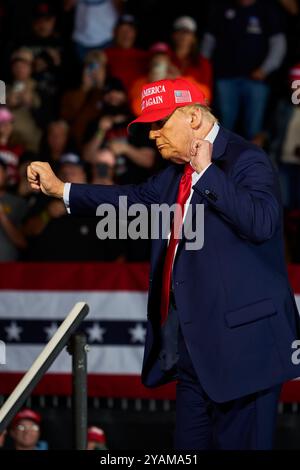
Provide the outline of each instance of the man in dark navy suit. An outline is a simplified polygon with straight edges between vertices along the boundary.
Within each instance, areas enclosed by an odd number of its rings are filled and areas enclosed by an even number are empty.
[[[150,125],[149,137],[154,140],[163,158],[171,162],[169,166],[140,185],[110,186],[62,183],[54,174],[47,163],[33,162],[28,168],[28,178],[32,188],[64,200],[69,212],[75,215],[90,214],[94,216],[99,203],[111,203],[117,208],[120,196],[127,196],[128,206],[140,202],[149,207],[158,204],[176,205],[172,226],[167,235],[152,240],[147,332],[141,379],[146,387],[153,387],[177,380],[176,419],[174,445],[176,449],[271,449],[279,394],[284,381],[300,376],[300,367],[293,358],[293,342],[299,338],[299,316],[285,267],[282,227],[282,210],[277,175],[267,155],[259,148],[220,126],[206,104],[203,96],[194,83],[181,79],[152,82],[144,87],[142,97],[142,113],[128,128],[138,131],[140,125]],[[188,249],[187,232],[178,237],[178,228],[184,228],[188,219],[195,234],[204,230],[204,243],[196,249]],[[204,207],[204,223],[196,217],[198,206]]]

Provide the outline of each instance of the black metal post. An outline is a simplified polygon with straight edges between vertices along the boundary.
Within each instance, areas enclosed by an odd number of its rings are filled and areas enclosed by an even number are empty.
[[[87,444],[87,353],[88,347],[86,343],[86,336],[82,333],[76,333],[71,338],[71,342],[69,350],[72,356],[72,396],[73,404],[72,408],[73,418],[73,448],[77,450],[86,450]]]

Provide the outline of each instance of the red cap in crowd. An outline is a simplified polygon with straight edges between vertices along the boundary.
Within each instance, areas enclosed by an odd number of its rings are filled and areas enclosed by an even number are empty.
[[[299,81],[300,79],[300,63],[296,64],[291,68],[289,72],[289,76],[290,84],[297,80]]]
[[[140,116],[128,125],[128,131],[132,131],[132,126],[139,123],[151,123],[165,118],[171,114],[177,108],[196,103],[207,105],[207,102],[204,94],[196,84],[186,79],[180,78],[174,79],[167,79],[145,84],[142,90],[142,101],[141,106],[142,112]]]
[[[106,442],[106,437],[104,432],[101,428],[94,426],[92,426],[88,428],[87,440],[89,441],[96,442],[101,444],[105,444]]]
[[[31,420],[37,424],[40,425],[41,421],[41,415],[38,413],[30,409],[24,409],[22,410],[16,414],[12,422],[12,427],[16,426],[16,425],[20,420],[25,419]]]
[[[150,48],[149,49],[150,54],[152,55],[160,53],[161,54],[165,54],[169,55],[171,54],[171,50],[168,44],[164,42],[157,42],[153,44],[152,44]]]

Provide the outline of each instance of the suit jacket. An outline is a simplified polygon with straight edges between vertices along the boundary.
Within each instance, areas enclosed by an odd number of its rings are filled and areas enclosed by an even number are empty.
[[[300,337],[299,317],[293,293],[288,280],[284,255],[282,208],[277,174],[269,158],[263,151],[232,132],[221,127],[213,145],[212,164],[193,187],[194,191],[190,204],[195,223],[196,204],[204,204],[204,246],[198,250],[186,250],[184,235],[179,242],[172,274],[173,287],[182,331],[197,374],[205,391],[215,402],[223,402],[265,389],[293,378],[300,376],[300,366],[292,363],[292,342]],[[178,187],[184,165],[172,164],[140,185],[112,186],[71,184],[70,205],[71,214],[94,214],[99,203],[110,203],[117,206],[119,195],[127,196],[129,205],[135,203],[172,205],[176,200]],[[177,379],[177,371],[162,372],[158,359],[160,348],[159,320],[162,271],[167,239],[161,237],[152,241],[148,304],[147,309],[147,330],[142,371],[142,383],[148,387],[154,387]]]

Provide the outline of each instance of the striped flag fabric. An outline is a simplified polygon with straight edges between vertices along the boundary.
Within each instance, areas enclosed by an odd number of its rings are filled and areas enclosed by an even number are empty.
[[[147,323],[147,308],[149,265],[144,263],[0,263],[0,338],[5,344],[5,364],[0,364],[0,394],[6,395],[10,393],[77,301],[84,301],[90,306],[90,312],[82,324],[81,330],[85,333],[90,349],[88,353],[88,390],[89,396],[165,399],[175,399],[175,382],[151,390],[143,386],[140,379]],[[52,395],[71,395],[71,358],[65,349],[55,361],[48,372],[35,389],[35,394]],[[300,380],[294,380],[285,384],[281,397],[283,401],[300,401]],[[289,268],[290,280],[295,292],[295,298],[300,311],[300,266],[292,264]]]
[[[174,384],[151,391],[142,385],[140,378],[146,332],[149,267],[147,263],[134,264],[110,263],[1,263],[0,268],[0,338],[6,345],[6,364],[0,364],[0,394],[8,394],[24,374],[76,302],[83,301],[89,305],[90,311],[82,325],[81,331],[85,333],[89,347],[88,358],[88,390],[90,396],[157,398],[174,397]],[[36,389],[35,393],[46,394],[67,395],[71,393],[71,358],[65,349],[55,361]]]

